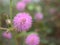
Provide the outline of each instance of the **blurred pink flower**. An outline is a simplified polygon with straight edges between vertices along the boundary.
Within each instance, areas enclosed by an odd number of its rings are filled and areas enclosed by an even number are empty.
[[[25,10],[26,4],[27,3],[22,2],[18,2],[16,5],[16,9],[20,11],[21,11]]]
[[[21,0],[26,3],[29,3],[33,0]]]
[[[49,13],[52,14],[53,14],[57,11],[56,10],[55,8],[51,8],[50,10],[49,8]]]
[[[38,12],[39,13],[35,13],[34,18],[36,21],[41,21],[43,18],[43,14]]]
[[[12,36],[11,32],[6,32],[8,31],[4,32],[3,31],[2,35],[4,38],[11,39],[12,37]]]
[[[26,38],[25,43],[28,45],[39,45],[40,41],[40,39],[38,35],[39,34],[33,33],[29,34]]]
[[[15,28],[17,28],[17,31],[27,31],[30,27],[31,29],[32,23],[32,18],[29,13],[28,13],[22,12],[24,13],[19,13],[14,17],[13,22]]]

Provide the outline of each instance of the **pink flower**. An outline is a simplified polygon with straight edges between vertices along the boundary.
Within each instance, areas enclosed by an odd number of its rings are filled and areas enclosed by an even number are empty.
[[[40,39],[38,35],[39,34],[33,33],[29,34],[26,38],[25,43],[28,45],[39,45]]]
[[[30,0],[21,0],[26,3],[30,3],[32,1]]]
[[[3,34],[2,34],[4,38],[11,39],[12,38],[12,34],[11,33],[6,31],[7,32],[3,32]]]
[[[21,11],[25,10],[26,4],[27,3],[22,2],[18,2],[16,5],[16,9],[20,11]]]
[[[29,30],[30,27],[31,29],[32,23],[32,18],[29,13],[22,12],[24,13],[19,13],[14,17],[13,22],[14,26],[17,30],[18,31],[25,31]]]
[[[56,11],[56,9],[55,8],[51,8],[49,11],[50,14],[54,14]]]
[[[43,14],[41,13],[35,13],[34,19],[37,21],[41,21],[43,18]]]

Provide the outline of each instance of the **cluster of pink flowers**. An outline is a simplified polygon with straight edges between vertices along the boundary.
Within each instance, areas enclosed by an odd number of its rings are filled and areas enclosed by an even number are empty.
[[[32,21],[33,23],[31,15],[29,13],[25,12],[24,11],[25,10],[27,4],[31,2],[31,0],[21,0],[21,1],[17,3],[16,8],[19,12],[17,15],[16,13],[16,15],[13,20],[13,25],[16,30],[16,31],[20,32],[27,31],[32,27]],[[28,45],[39,45],[40,41],[40,39],[38,35],[39,34],[33,33],[29,34],[26,38],[25,43]],[[35,13],[35,16],[34,18],[37,22],[37,20],[40,21],[43,19],[43,14],[38,12],[39,13]],[[19,11],[22,11],[24,12],[21,12]]]
[[[15,18],[14,16],[13,23],[15,29],[16,27],[16,31],[20,31],[18,32],[24,31],[28,31],[29,29],[30,27],[31,29],[32,23],[32,18],[29,13],[25,12],[18,12],[20,13],[16,14]],[[18,2],[17,1],[16,8],[18,11],[24,11],[28,2],[29,3],[32,1],[30,0],[22,0]]]
[[[30,30],[28,29],[31,28],[32,24],[32,18],[30,14],[26,12],[20,12],[17,14],[16,15],[13,20],[13,25],[15,29],[16,27],[16,31],[21,32],[26,31]],[[33,33],[29,34],[26,38],[25,43],[28,45],[38,45],[40,41],[40,39],[38,35],[39,34]],[[17,3],[16,8],[16,9],[20,11],[24,11],[26,7],[26,4],[31,2],[31,0],[21,0],[21,1]],[[35,20],[39,20],[39,21],[43,19],[43,14],[41,13],[36,13],[35,16]]]
[[[16,30],[16,31],[20,32],[27,31],[32,27],[32,21],[33,23],[31,15],[29,13],[25,12],[21,12],[19,11],[24,11],[26,7],[27,4],[31,2],[31,0],[22,0],[16,4],[16,9],[20,12],[17,14],[16,15],[13,20],[13,25]],[[39,45],[40,41],[40,39],[37,33],[32,33],[30,34],[26,37],[25,42],[27,45]],[[43,18],[43,14],[39,12],[37,13],[35,13],[34,18],[36,21],[41,21]],[[6,32],[8,31],[4,32],[3,31],[3,35],[2,33],[3,37],[4,37],[8,39],[11,39],[12,37],[12,36],[11,32]]]
[[[16,15],[13,20],[13,25],[15,29],[16,27],[16,31],[20,32],[27,31],[31,28],[33,20],[32,22],[32,18],[30,14],[26,12],[20,12],[17,14]],[[29,34],[26,38],[25,41],[25,43],[28,45],[39,45],[40,41],[40,39],[38,35],[39,34],[34,33]],[[30,0],[21,0],[21,1],[17,3],[16,8],[16,9],[20,11],[24,11],[28,2],[29,3],[32,1]],[[40,21],[43,19],[43,14],[39,12],[38,12],[36,13],[35,13],[34,18],[37,22],[37,20]]]

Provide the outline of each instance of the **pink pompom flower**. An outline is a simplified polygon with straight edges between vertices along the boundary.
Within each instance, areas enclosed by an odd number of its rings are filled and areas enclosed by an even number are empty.
[[[50,8],[49,11],[50,14],[54,14],[56,11],[56,9],[54,8]]]
[[[25,10],[26,4],[27,3],[25,3],[21,1],[22,2],[17,2],[16,7],[16,8],[18,11],[22,11]]]
[[[34,18],[36,21],[41,21],[43,18],[43,14],[38,12],[39,13],[35,13]]]
[[[40,39],[38,35],[39,34],[33,33],[29,34],[26,38],[25,43],[28,45],[39,45],[40,41]]]
[[[12,36],[11,32],[8,32],[6,31],[2,33],[2,35],[4,38],[11,39],[12,37]]]
[[[21,0],[26,3],[29,3],[33,0]]]
[[[31,28],[32,24],[32,18],[29,13],[21,12],[23,13],[19,13],[14,17],[13,22],[14,27],[18,30],[16,31],[21,31],[19,32],[24,31],[30,30],[28,29]]]

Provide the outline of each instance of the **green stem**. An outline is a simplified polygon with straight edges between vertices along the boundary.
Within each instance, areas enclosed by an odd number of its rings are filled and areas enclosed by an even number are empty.
[[[10,0],[10,18],[12,23],[12,16],[13,18],[12,13],[12,0]],[[11,22],[11,26],[12,28],[12,24]]]
[[[12,0],[10,0],[10,18],[12,22]]]
[[[1,15],[0,17],[0,28],[1,26]]]
[[[15,36],[16,45],[19,45],[18,41]]]

